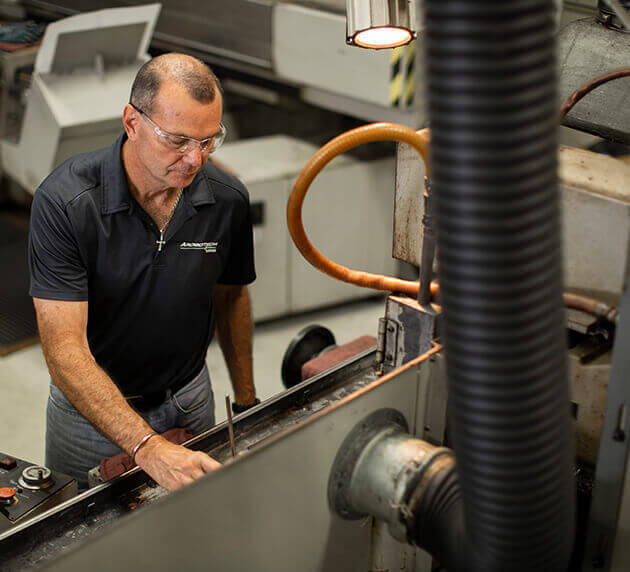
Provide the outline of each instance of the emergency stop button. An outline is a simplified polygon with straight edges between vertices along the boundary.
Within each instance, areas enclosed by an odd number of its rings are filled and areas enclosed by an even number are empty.
[[[8,505],[13,503],[16,499],[16,492],[13,488],[9,487],[2,487],[0,490],[0,504],[4,505]]]

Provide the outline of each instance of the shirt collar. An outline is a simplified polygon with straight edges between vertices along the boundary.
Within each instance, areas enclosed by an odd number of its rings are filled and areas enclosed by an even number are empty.
[[[190,202],[193,206],[198,206],[206,204],[213,204],[216,202],[215,195],[211,180],[208,176],[207,170],[208,166],[206,164],[193,180],[191,184],[185,189],[184,196],[189,198]]]
[[[122,161],[122,145],[127,138],[126,133],[123,133],[108,150],[103,163],[103,170],[101,175],[102,181],[102,213],[105,215],[132,209],[132,202],[127,181]]]
[[[132,213],[134,201],[131,196],[122,160],[122,147],[127,138],[126,133],[122,133],[108,150],[103,164],[102,181],[102,213],[106,215],[124,211]],[[183,198],[195,206],[206,204],[212,204],[216,202],[211,180],[206,171],[207,167],[206,166],[197,174],[190,185],[184,189]]]

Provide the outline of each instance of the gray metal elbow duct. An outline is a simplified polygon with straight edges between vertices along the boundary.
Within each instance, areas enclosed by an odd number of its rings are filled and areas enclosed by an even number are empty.
[[[554,5],[552,0],[479,1],[454,0],[424,0],[425,13],[429,112],[432,135],[432,181],[435,194],[449,394],[449,421],[457,462],[458,485],[453,474],[441,488],[452,491],[461,486],[461,501],[447,504],[452,526],[448,543],[417,537],[419,545],[431,543],[448,570],[505,571],[566,570],[572,549],[574,524],[573,445],[565,354],[559,207],[556,176],[557,122],[554,40]]]

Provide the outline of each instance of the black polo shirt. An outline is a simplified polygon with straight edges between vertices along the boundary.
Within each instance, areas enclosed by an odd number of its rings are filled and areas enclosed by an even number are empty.
[[[31,280],[30,295],[38,298],[69,301],[88,301],[87,335],[90,349],[97,362],[111,377],[125,395],[148,394],[190,380],[202,369],[214,328],[213,292],[216,284],[250,284],[255,278],[252,232],[248,193],[240,181],[208,162],[183,193],[165,233],[166,246],[158,253],[159,231],[155,223],[130,195],[121,157],[124,134],[111,147],[73,157],[54,170],[37,189],[32,206],[29,248]]]

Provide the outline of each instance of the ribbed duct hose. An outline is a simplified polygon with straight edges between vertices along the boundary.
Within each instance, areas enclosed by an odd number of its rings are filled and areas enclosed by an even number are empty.
[[[501,571],[566,570],[572,548],[574,521],[574,487],[571,474],[573,447],[565,357],[566,348],[563,311],[559,203],[556,175],[556,107],[553,0],[425,0],[429,113],[431,123],[433,188],[436,200],[438,241],[449,388],[449,419],[463,501],[463,515],[457,514],[462,502],[445,499],[452,511],[452,525],[461,520],[460,536],[435,549],[448,570]]]

